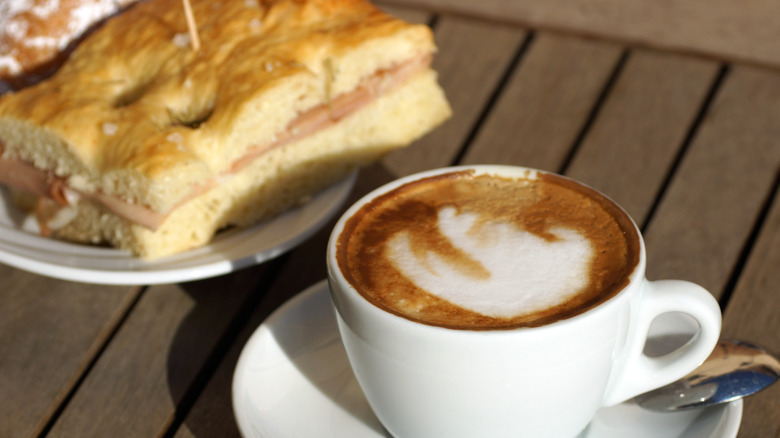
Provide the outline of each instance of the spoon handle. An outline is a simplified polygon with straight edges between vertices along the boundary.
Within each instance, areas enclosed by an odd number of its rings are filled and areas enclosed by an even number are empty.
[[[745,341],[735,341],[723,340],[718,342],[709,358],[698,368],[683,378],[668,385],[635,397],[636,404],[646,409],[662,412],[669,412],[695,408],[729,402],[754,394],[769,386],[780,378],[780,361],[765,350]]]

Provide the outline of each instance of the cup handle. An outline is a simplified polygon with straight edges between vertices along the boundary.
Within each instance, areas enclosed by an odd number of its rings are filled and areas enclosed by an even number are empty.
[[[603,406],[611,406],[643,393],[670,383],[683,377],[695,369],[709,356],[719,339],[722,319],[720,307],[712,294],[697,284],[679,280],[648,281],[644,280],[638,314],[628,335],[623,352],[625,359],[605,396]],[[680,312],[691,316],[698,322],[699,330],[685,345],[665,355],[658,357],[649,357],[643,353],[652,322],[657,316],[670,312]]]

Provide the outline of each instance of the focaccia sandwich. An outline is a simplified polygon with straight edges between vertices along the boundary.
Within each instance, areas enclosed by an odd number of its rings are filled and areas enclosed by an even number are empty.
[[[107,243],[150,260],[206,244],[218,229],[232,225],[244,226],[275,215],[392,150],[409,144],[448,118],[451,112],[430,63],[435,47],[430,29],[391,17],[364,0],[191,0],[201,47],[193,51],[180,0],[146,0],[113,18],[83,41],[54,76],[34,86],[0,97],[0,182],[35,197],[35,208],[42,233],[76,242]]]

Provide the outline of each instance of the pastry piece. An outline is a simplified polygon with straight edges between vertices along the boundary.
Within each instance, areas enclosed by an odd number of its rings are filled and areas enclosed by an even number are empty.
[[[37,212],[43,233],[78,242],[108,243],[150,260],[206,244],[221,227],[251,224],[287,209],[391,150],[405,146],[450,117],[450,109],[429,63],[435,49],[430,29],[393,18],[364,0],[191,0],[202,46],[197,53],[191,49],[181,0],[148,0],[113,18],[83,41],[53,78],[0,98],[0,181],[37,196]]]
[[[4,81],[9,88],[20,88],[48,75],[58,67],[78,40],[103,20],[136,2],[138,0],[3,0],[0,4],[0,81]]]

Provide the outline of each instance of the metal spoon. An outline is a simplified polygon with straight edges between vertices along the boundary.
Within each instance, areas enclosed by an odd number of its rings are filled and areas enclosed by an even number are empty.
[[[733,401],[754,394],[775,382],[780,376],[780,361],[771,354],[762,349],[744,341],[719,341],[708,359],[689,375],[673,383],[633,398],[638,405],[649,410],[667,412],[696,408]]]

